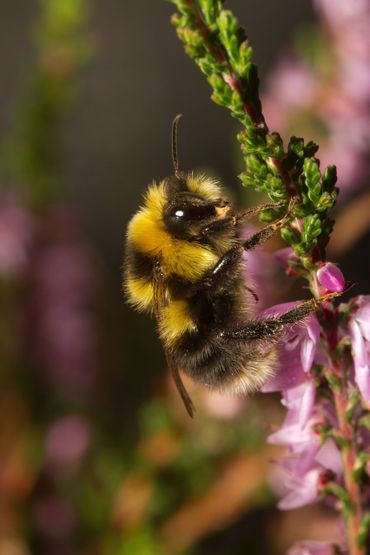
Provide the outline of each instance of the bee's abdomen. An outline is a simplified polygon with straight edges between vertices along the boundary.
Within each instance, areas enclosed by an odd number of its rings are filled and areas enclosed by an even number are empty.
[[[191,333],[184,334],[176,349],[174,355],[179,367],[194,380],[208,387],[224,391],[239,392],[250,392],[255,391],[273,375],[276,362],[276,350],[272,348],[266,352],[261,352],[256,343],[232,340],[222,335],[203,334],[198,332],[197,334]]]

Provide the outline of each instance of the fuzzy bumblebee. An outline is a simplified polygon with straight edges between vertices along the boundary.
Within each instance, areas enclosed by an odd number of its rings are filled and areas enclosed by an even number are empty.
[[[322,299],[312,299],[279,316],[261,319],[251,317],[246,289],[253,293],[245,284],[243,252],[257,247],[290,221],[292,202],[288,207],[284,217],[253,235],[246,241],[242,239],[242,229],[246,218],[273,205],[257,207],[244,211],[235,210],[215,181],[207,177],[179,172],[176,143],[177,116],[173,125],[173,151],[174,175],[149,186],[143,205],[129,222],[124,267],[124,286],[129,302],[139,310],[154,312],[168,363],[188,413],[193,416],[193,405],[181,380],[180,371],[207,387],[223,391],[250,392],[257,390],[273,375],[277,360],[276,345],[286,326],[302,320],[318,308]]]

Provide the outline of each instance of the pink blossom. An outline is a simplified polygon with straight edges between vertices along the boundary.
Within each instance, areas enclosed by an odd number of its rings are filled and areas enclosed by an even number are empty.
[[[313,421],[307,424],[306,429],[302,430],[301,444],[295,444],[292,440],[290,450],[292,458],[288,459],[281,464],[285,475],[284,485],[286,489],[286,493],[277,506],[282,509],[291,509],[306,505],[317,501],[322,488],[329,480],[341,478],[342,470],[340,454],[335,442],[329,438],[321,447],[319,437],[313,433]],[[303,442],[306,435],[306,443]],[[297,429],[295,433],[297,437]]]
[[[332,418],[323,405],[316,403],[315,396],[316,392],[314,384],[310,379],[300,385],[286,391],[283,397],[282,404],[287,407],[288,411],[283,424],[279,430],[270,435],[268,439],[269,443],[288,446],[290,458],[284,461],[284,468],[291,474],[301,476],[318,463],[325,469],[340,474],[341,468],[338,449],[330,438],[322,445],[320,436],[316,431],[316,426],[330,422]]]
[[[316,501],[318,496],[321,472],[319,468],[314,468],[302,476],[301,477],[291,476],[285,482],[286,487],[291,491],[278,503],[278,507],[283,510],[288,510],[304,506],[312,503]]]
[[[370,138],[370,36],[368,31],[370,24],[370,6],[368,0],[315,0],[315,6],[322,24],[321,29],[328,50],[309,66],[300,58],[291,54],[282,58],[270,79],[269,87],[263,102],[265,115],[271,128],[278,129],[286,139],[295,134],[301,136],[307,121],[309,136],[320,144],[320,158],[322,167],[335,163],[338,169],[339,184],[342,188],[353,188],[364,183],[369,173],[368,161]]]
[[[370,342],[370,295],[366,296],[361,296],[356,299],[356,303],[358,307],[355,316],[356,321],[360,328],[362,334],[366,341]]]
[[[70,396],[79,396],[89,388],[94,376],[95,356],[95,324],[92,308],[93,293],[95,284],[92,269],[92,256],[88,245],[78,237],[77,225],[72,215],[53,211],[49,216],[46,228],[47,241],[38,248],[33,259],[32,274],[33,284],[29,315],[31,347],[36,360],[46,371],[47,378],[64,393]]]
[[[320,336],[320,327],[316,315],[311,315],[307,320],[306,324],[304,327],[305,332],[302,339],[301,344],[301,359],[303,370],[307,372],[311,370],[314,360],[316,349]]]
[[[315,315],[311,315],[305,321],[298,325],[292,326],[284,338],[279,344],[279,363],[274,377],[266,383],[262,389],[264,392],[281,391],[299,384],[306,379],[303,373],[307,373],[312,367],[317,349],[320,335],[320,327]],[[280,314],[289,310],[298,304],[298,302],[276,305],[263,312],[264,317]]]
[[[336,551],[335,547],[331,544],[319,542],[300,542],[291,547],[287,553],[287,555],[335,555]]]
[[[365,402],[370,406],[370,319],[370,296],[359,296],[354,302],[357,307],[351,316],[348,326],[350,335],[352,342],[352,353],[354,362],[355,380],[359,388],[361,394]]]
[[[343,0],[339,3],[335,0],[314,0],[314,3],[317,10],[320,10],[330,24],[334,27],[346,26],[352,23],[356,23],[362,20],[362,18],[370,16],[370,13],[368,0]]]
[[[203,392],[203,404],[206,411],[211,415],[222,420],[231,420],[236,418],[241,415],[241,414],[245,408],[245,399],[234,395],[229,395],[216,391],[205,389]]]
[[[47,459],[54,464],[62,466],[70,466],[76,464],[81,458],[87,449],[90,442],[90,428],[88,424],[82,417],[75,415],[68,415],[54,422],[47,433],[46,444]]]
[[[37,306],[38,325],[37,329],[39,336],[37,340],[40,359],[44,360],[50,370],[49,375],[58,384],[69,389],[85,389],[91,379],[92,351],[92,346],[94,342],[94,333],[88,302],[90,285],[89,281],[87,252],[84,245],[72,244],[50,246],[38,253],[35,270],[36,286],[35,291]]]
[[[331,471],[338,477],[342,476],[343,469],[339,450],[333,439],[328,438],[320,448],[315,456],[315,461],[321,465],[324,468]]]
[[[274,253],[274,257],[278,264],[284,268],[288,268],[290,261],[294,260],[294,258],[298,260],[291,246],[280,249]]]
[[[286,112],[290,110],[300,109],[305,106],[310,106],[313,101],[315,93],[316,85],[314,77],[309,69],[291,56],[281,60],[277,70],[270,75],[268,84],[270,93],[265,96],[263,101],[264,111],[268,116],[268,123],[271,128],[278,129],[285,126],[286,120]],[[280,111],[276,108],[278,103]]]
[[[330,262],[322,264],[317,273],[317,277],[319,282],[327,291],[332,292],[340,292],[344,290],[345,286],[345,282],[344,277],[340,269],[334,264]]]
[[[29,258],[29,248],[34,236],[34,227],[31,215],[16,201],[8,196],[0,200],[0,275],[5,275],[13,277],[22,272]]]
[[[295,428],[299,428],[302,431],[311,417],[315,401],[315,390],[314,383],[311,381],[307,380],[300,385],[290,388],[284,392],[282,403],[288,410],[287,416],[282,429],[284,428],[289,430],[286,435],[288,444],[293,443],[297,440],[292,438],[292,432]],[[278,433],[270,435],[270,443],[276,443],[276,441],[271,441],[272,436],[276,437]],[[279,436],[279,444],[281,441],[281,433]]]

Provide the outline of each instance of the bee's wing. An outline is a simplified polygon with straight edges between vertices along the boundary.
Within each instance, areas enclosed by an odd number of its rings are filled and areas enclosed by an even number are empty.
[[[153,276],[153,280],[154,284],[153,288],[154,298],[154,309],[156,318],[159,324],[161,319],[164,307],[167,305],[168,300],[166,297],[167,287],[166,278],[159,264],[157,264],[154,269]],[[164,346],[164,350],[167,364],[170,370],[179,393],[182,399],[186,409],[190,417],[193,417],[195,409],[191,399],[184,385],[178,368],[169,349]]]

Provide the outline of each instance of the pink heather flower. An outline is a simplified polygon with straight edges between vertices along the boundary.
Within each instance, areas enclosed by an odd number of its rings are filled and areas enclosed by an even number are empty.
[[[316,401],[316,386],[309,374],[317,355],[324,356],[319,350],[320,328],[316,316],[312,315],[303,325],[294,326],[280,346],[280,366],[277,376],[268,382],[262,390],[267,391],[279,390],[283,392],[282,403],[288,410],[284,423],[279,430],[269,436],[268,441],[273,444],[285,445],[288,449],[288,457],[281,463],[285,490],[284,495],[279,504],[280,509],[289,509],[315,502],[328,475],[341,476],[341,463],[338,449],[330,438],[322,444],[320,435],[316,431],[316,426],[324,424],[335,425],[335,417],[327,404],[320,400]],[[263,316],[281,313],[296,305],[296,302],[271,308]]]
[[[292,443],[294,444],[297,438],[292,438],[293,430],[297,428],[302,431],[312,415],[315,401],[315,388],[313,382],[307,380],[300,385],[287,389],[283,395],[282,403],[288,410],[288,412],[283,426],[279,432],[272,434],[269,439],[271,443],[281,443],[282,437],[282,430],[285,429],[284,436],[285,434],[286,440],[282,442],[289,444]],[[275,441],[271,441],[274,436]],[[276,441],[277,436],[278,436],[278,441]],[[300,437],[299,442],[302,441]]]
[[[370,406],[370,296],[359,296],[354,302],[358,307],[351,316],[348,327],[352,343],[352,353],[354,362],[355,380],[359,388],[361,394],[365,402]]]
[[[285,469],[291,474],[301,476],[318,463],[324,468],[338,474],[342,473],[338,450],[330,438],[322,446],[319,434],[315,430],[316,426],[325,422],[331,422],[332,417],[323,405],[315,403],[315,387],[312,381],[308,380],[306,382],[285,392],[282,403],[288,410],[286,417],[282,426],[278,431],[270,435],[268,439],[269,443],[289,446],[289,452],[292,457],[284,462]]]
[[[316,349],[320,336],[320,327],[316,315],[311,315],[307,320],[306,324],[304,327],[305,334],[304,332],[301,343],[301,357],[302,367],[305,372],[311,370],[314,360]]]
[[[29,253],[28,252],[31,241],[32,242],[34,233],[32,217],[18,202],[8,197],[0,199],[0,275],[13,277],[19,275],[23,270],[28,260]]]
[[[277,368],[276,374],[272,379],[268,381],[262,389],[263,392],[281,391],[299,384],[306,379],[305,375],[312,367],[317,349],[320,336],[320,327],[315,315],[310,315],[303,323],[291,327],[284,338],[279,345],[279,364]],[[299,303],[295,302],[276,305],[263,312],[263,317],[279,314],[287,311]]]
[[[329,438],[325,442],[320,448],[315,457],[315,461],[321,465],[324,468],[334,473],[337,477],[341,476],[343,471],[341,459],[339,450],[333,439]]]
[[[345,282],[344,277],[341,271],[335,264],[330,262],[322,264],[322,265],[317,272],[317,278],[321,286],[323,286],[327,291],[332,292],[342,292],[345,287]]]
[[[293,443],[289,450],[293,457],[281,463],[285,476],[284,485],[287,492],[278,504],[279,508],[284,510],[296,508],[316,502],[323,486],[327,483],[328,479],[340,478],[342,473],[341,459],[339,451],[333,440],[329,438],[321,447],[318,435],[316,438],[311,425],[311,432],[312,442],[307,442],[302,450],[303,442],[300,446]],[[309,437],[309,430],[303,430],[303,434]],[[306,428],[310,428],[310,424]]]
[[[278,506],[280,509],[285,510],[293,509],[314,503],[317,499],[319,491],[320,477],[321,472],[319,468],[314,468],[302,476],[301,477],[293,476],[288,477],[285,482],[285,485],[290,491],[283,499],[279,501]]]
[[[285,247],[281,249],[280,249],[274,253],[274,257],[280,266],[286,269],[289,265],[289,262],[295,258],[297,259],[297,258],[291,246],[288,247]]]
[[[335,555],[336,553],[335,547],[331,544],[319,542],[301,542],[291,547],[287,553],[287,555]]]
[[[327,439],[323,444],[320,435],[316,431],[316,427],[321,424],[335,424],[335,418],[328,407],[322,401],[316,401],[316,391],[314,382],[306,375],[306,380],[298,386],[292,387],[284,392],[282,403],[289,410],[280,429],[268,437],[268,443],[288,446],[288,457],[280,463],[282,470],[279,481],[283,480],[285,490],[283,499],[279,503],[280,509],[290,509],[312,503],[317,500],[322,486],[328,475],[340,477],[342,472],[341,460],[338,448],[332,439]]]

